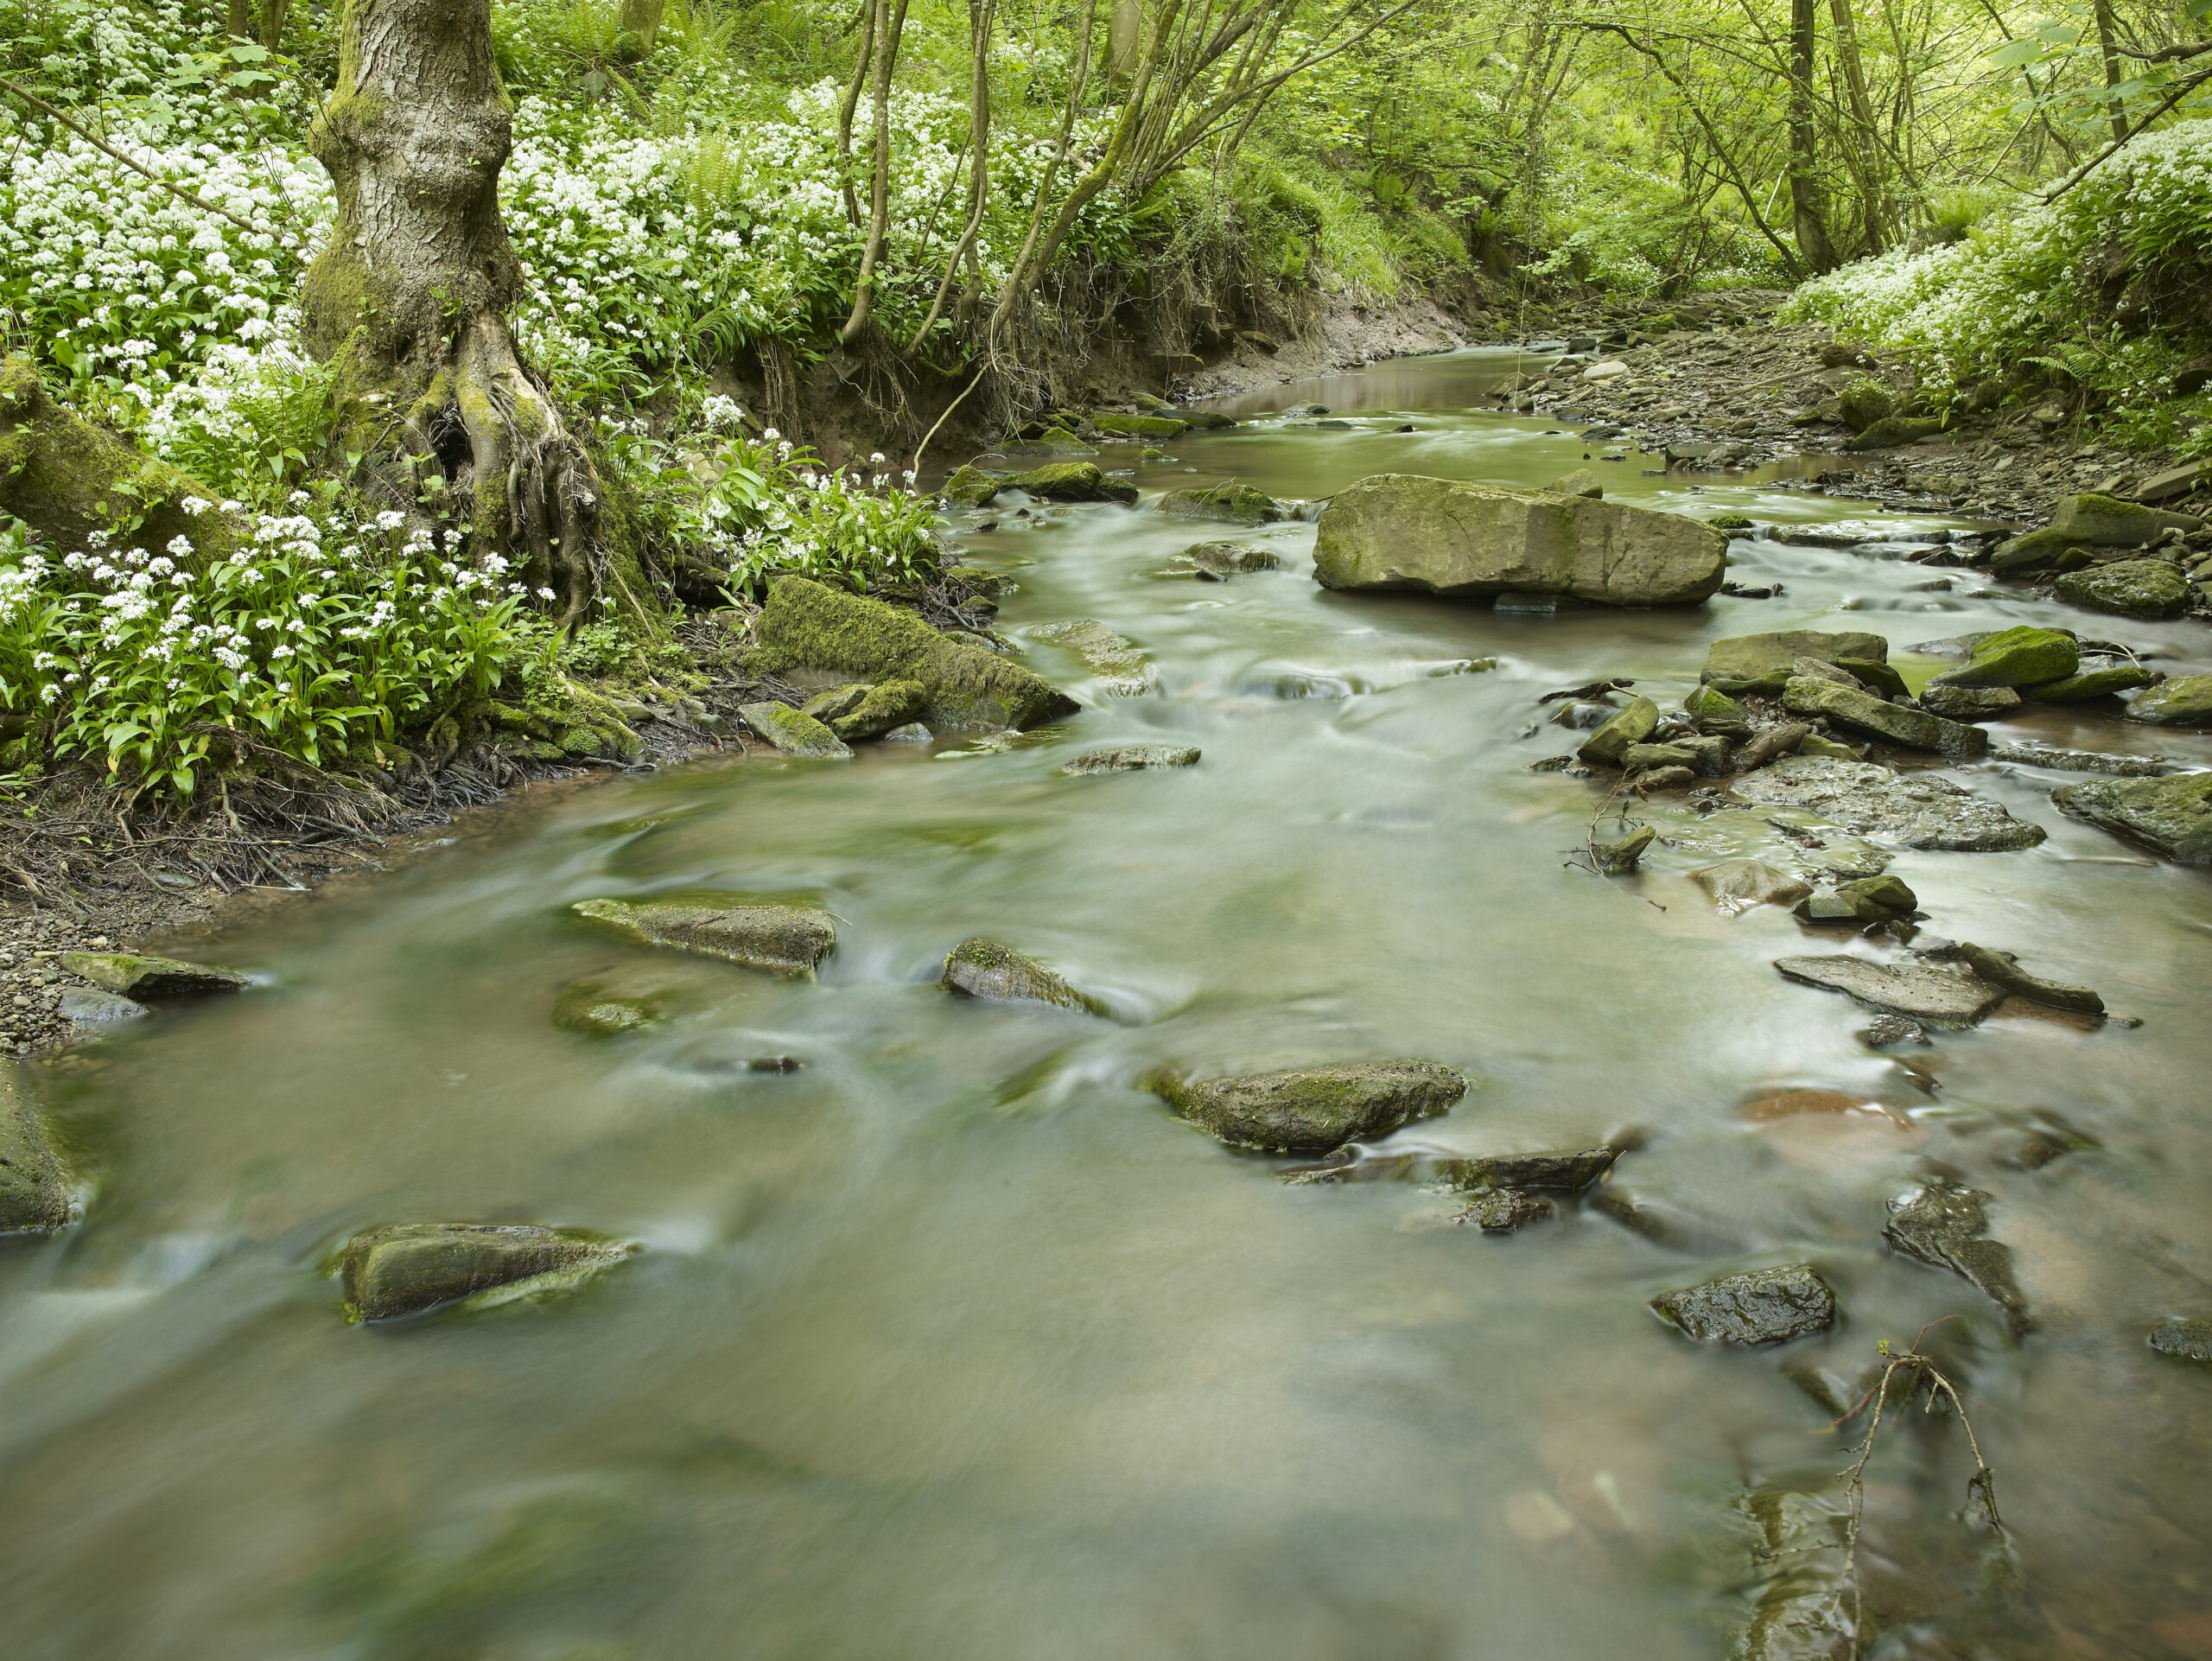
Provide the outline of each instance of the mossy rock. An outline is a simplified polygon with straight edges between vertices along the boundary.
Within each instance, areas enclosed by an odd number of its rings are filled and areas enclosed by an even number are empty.
[[[1000,944],[979,937],[960,942],[946,957],[939,983],[944,990],[988,1001],[1033,1002],[1091,1013],[1103,1013],[1096,1001],[1078,991],[1050,967]]]
[[[1582,468],[1575,469],[1553,482],[1548,488],[1560,494],[1600,500],[1605,493],[1602,483],[1592,469]]]
[[[68,1225],[74,1217],[74,1200],[67,1175],[48,1140],[42,1121],[20,1068],[11,1062],[0,1063],[0,1234],[53,1231]]]
[[[345,1247],[340,1265],[346,1315],[354,1321],[371,1322],[400,1318],[465,1301],[489,1301],[488,1293],[505,1298],[570,1286],[623,1260],[632,1248],[604,1236],[582,1231],[524,1225],[433,1224],[391,1225],[356,1234]]]
[[[232,970],[161,957],[118,952],[72,951],[61,955],[61,968],[110,991],[140,1001],[205,996],[238,991],[251,984],[246,975]]]
[[[1188,767],[1196,765],[1202,754],[1198,748],[1137,744],[1084,752],[1058,769],[1061,773],[1072,776],[1150,769]]]
[[[1746,707],[1710,683],[1694,689],[1684,700],[1684,709],[1700,732],[1738,739],[1750,736],[1753,724]]]
[[[2186,577],[2178,567],[2158,560],[2142,559],[2096,565],[2061,576],[2055,585],[2058,593],[2070,601],[2093,610],[2146,620],[2177,618],[2186,608],[2191,592]]]
[[[1288,1153],[1323,1152],[1387,1134],[1412,1121],[1445,1112],[1465,1093],[1469,1081],[1454,1069],[1427,1060],[1410,1059],[1392,1061],[1333,1065],[1207,1080],[1197,1080],[1175,1069],[1160,1069],[1145,1078],[1141,1087],[1160,1096],[1183,1116],[1230,1145]]]
[[[2181,863],[2212,866],[2212,772],[2161,778],[2098,779],[2056,789],[2051,799],[2063,811],[2147,847]]]
[[[1942,432],[1945,423],[1941,418],[1891,416],[1874,422],[1845,444],[1845,450],[1859,452],[1900,447]]]
[[[1158,670],[1133,643],[1096,620],[1082,619],[1046,625],[1033,630],[1031,638],[1074,652],[1104,683],[1103,689],[1109,695],[1134,696],[1150,690],[1157,685]]]
[[[797,576],[778,579],[754,626],[755,646],[747,662],[756,674],[807,669],[883,684],[900,680],[918,681],[927,690],[926,720],[932,728],[1025,729],[1075,713],[1080,705],[1031,671],[979,646],[950,640],[914,613]]]
[[[2029,626],[2021,626],[1980,635],[1974,640],[1967,663],[1935,676],[1930,685],[1967,688],[2017,688],[2074,676],[2079,663],[2079,643],[2070,633]]]
[[[741,705],[739,712],[748,726],[781,753],[802,758],[822,759],[849,759],[853,753],[830,727],[801,710],[779,703],[764,701]]]
[[[575,902],[572,911],[636,941],[713,957],[787,977],[810,977],[820,961],[835,947],[836,934],[833,919],[819,907],[733,895],[709,895],[679,899],[628,901],[603,897]]]
[[[1279,557],[1271,550],[1248,543],[1235,541],[1208,541],[1192,544],[1179,557],[1204,570],[1224,576],[1279,568]]]
[[[1579,760],[1586,765],[1619,767],[1628,748],[1644,741],[1657,725],[1658,711],[1656,704],[1647,697],[1637,695],[1624,708],[1599,726],[1576,753]]]
[[[1255,487],[1232,480],[1204,489],[1183,489],[1167,493],[1157,505],[1158,511],[1173,517],[1253,526],[1287,519],[1290,515],[1283,505]]]
[[[987,506],[995,497],[1001,483],[1000,479],[973,465],[963,465],[940,487],[939,494],[949,502],[975,507]]]
[[[1707,518],[1705,522],[1713,529],[1729,532],[1745,531],[1754,528],[1755,523],[1749,516],[1735,512],[1725,512]]]
[[[2069,703],[2082,702],[2152,684],[2152,672],[2133,663],[2086,670],[2064,678],[2019,688],[2020,697],[2037,703]],[[2151,716],[2135,716],[2133,705],[2130,705],[2129,718],[2156,719]],[[2212,681],[2212,678],[2200,677],[2193,678]]]
[[[2212,726],[2212,673],[2177,677],[2160,683],[2130,703],[2126,713],[2128,720],[2154,724],[2195,727]],[[2134,669],[2133,672],[2148,680],[2148,672]],[[2100,671],[2116,674],[2122,671]]]
[[[1951,722],[1926,711],[1896,705],[1874,694],[1826,681],[1801,677],[1790,679],[1784,687],[1783,706],[1793,714],[1823,716],[1853,730],[1900,746],[1940,753],[1955,759],[1970,759],[1986,753],[1988,740],[1982,729]]]
[[[1051,463],[1017,475],[1006,482],[1010,486],[1044,500],[1074,502],[1110,502],[1133,506],[1139,497],[1136,487],[1124,480],[1109,480],[1094,462],[1068,461]]]
[[[1186,423],[1181,420],[1154,415],[1135,416],[1102,413],[1092,417],[1090,424],[1099,431],[1129,437],[1171,439],[1179,436],[1186,430]]]
[[[181,534],[202,566],[227,557],[235,547],[231,526],[215,505],[221,493],[172,466],[147,456],[118,436],[77,417],[54,402],[31,362],[19,356],[0,360],[0,510],[16,515],[55,544],[73,547],[132,512],[141,516],[141,524],[124,544],[160,552]],[[197,512],[184,509],[188,499],[205,504]]]
[[[1235,419],[1217,411],[1174,408],[1166,411],[1190,429],[1214,430],[1230,429],[1239,424]]]
[[[803,706],[803,712],[826,726],[839,740],[849,741],[877,738],[914,720],[928,708],[928,689],[917,680],[895,680],[878,684],[850,684],[817,696]]]
[[[1802,655],[1829,664],[1844,658],[1886,663],[1888,648],[1886,638],[1866,632],[1784,631],[1726,638],[1711,643],[1702,678],[1708,681],[1787,679],[1796,659]]]

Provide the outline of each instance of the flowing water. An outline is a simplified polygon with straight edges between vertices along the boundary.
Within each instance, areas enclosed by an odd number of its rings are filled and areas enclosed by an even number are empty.
[[[1541,692],[1618,673],[1676,698],[1718,636],[1797,626],[1877,629],[1899,647],[2026,620],[2123,633],[2177,670],[2206,657],[2199,626],[2107,624],[1920,563],[1739,538],[1732,578],[1787,592],[1688,611],[1532,615],[1317,589],[1306,523],[1260,532],[1283,567],[1215,585],[1162,575],[1197,532],[1142,512],[1084,507],[971,538],[974,560],[1014,575],[1004,632],[1096,617],[1158,664],[1156,693],[1115,698],[1041,641],[1027,660],[1091,706],[1013,748],[874,744],[844,764],[732,756],[511,803],[410,863],[197,945],[266,984],[107,1041],[55,1082],[57,1120],[97,1186],[80,1229],[0,1248],[0,1650],[15,1661],[348,1657],[917,1661],[1423,1661],[1725,1655],[1750,1581],[1732,1504],[1748,1484],[1827,1482],[1847,1441],[1776,1364],[1810,1352],[1851,1375],[1938,1317],[2014,1533],[2024,1601],[2005,1655],[2212,1656],[2212,1371],[2153,1355],[2143,1335],[2163,1315],[2212,1310],[2212,1127],[2206,1122],[2212,887],[2053,810],[2054,774],[1990,763],[1955,774],[2051,832],[2030,852],[1897,855],[1937,933],[2004,946],[2145,1021],[2139,1029],[2010,1014],[1918,1051],[1866,1048],[1863,1009],[1777,977],[1774,957],[1832,946],[1774,907],[1723,918],[1681,873],[1731,853],[1798,854],[1756,815],[1650,809],[1667,837],[1635,880],[1570,869],[1601,787],[1528,766],[1577,741],[1534,703]],[[1649,1133],[1613,1179],[1712,1224],[1706,1250],[1666,1250],[1589,1207],[1507,1240],[1438,1225],[1447,1205],[1414,1182],[1286,1188],[1280,1161],[1227,1151],[1134,1086],[1159,1061],[1220,1072],[1396,1053],[1433,1056],[1482,1080],[1455,1109],[1391,1143],[1477,1153],[1575,1147],[1629,1125]],[[1147,492],[1231,476],[1305,499],[1385,469],[1530,485],[1582,464],[1578,436],[1468,407],[1514,360],[1477,352],[1283,388],[1236,414],[1319,398],[1353,430],[1258,421],[1141,468]],[[450,1219],[583,1225],[642,1242],[632,1261],[573,1295],[372,1330],[343,1323],[327,1254],[365,1225]],[[700,888],[812,895],[842,919],[839,946],[812,984],[609,943],[568,914],[575,900]],[[1967,1283],[1886,1251],[1883,1206],[1936,1161],[1990,1192],[2043,1328],[2016,1344]],[[1834,1335],[1776,1352],[1700,1350],[1659,1323],[1645,1300],[1726,1268],[1815,1261],[1846,1311]],[[1875,1567],[1936,1610],[1970,1465],[1954,1424],[1898,1430],[1869,1471]],[[933,985],[947,948],[977,934],[1038,954],[1103,998],[1115,1018],[957,1000]],[[1771,521],[1894,514],[1749,480],[1646,476],[1639,458],[1592,464],[1623,499]],[[679,1015],[657,1032],[593,1041],[548,1024],[564,983],[611,972],[672,993]],[[2078,710],[2044,710],[2008,730],[2082,748],[2155,748],[2212,762],[2212,746]],[[1081,748],[1132,740],[1198,745],[1195,770],[1079,779],[1055,770]],[[1794,1086],[1849,1091],[1899,1114],[1746,1123],[1744,1103]],[[2052,1112],[2101,1145],[2027,1173],[1996,1158],[2019,1127]]]

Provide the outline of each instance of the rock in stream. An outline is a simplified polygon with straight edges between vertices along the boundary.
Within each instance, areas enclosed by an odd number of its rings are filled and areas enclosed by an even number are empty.
[[[709,956],[786,976],[810,976],[836,943],[834,920],[819,907],[729,897],[726,900],[709,899],[624,901],[603,897],[575,902],[571,910],[633,940]]]
[[[1879,1012],[1951,1027],[1975,1025],[2001,1002],[2005,993],[1972,977],[1922,964],[1885,964],[1855,956],[1794,957],[1775,960],[1775,967],[1786,977],[1808,985],[1840,991]]]
[[[2015,1337],[2035,1330],[2025,1296],[2015,1278],[2011,1248],[1986,1237],[1988,1194],[1938,1177],[1908,1196],[1889,1201],[1891,1216],[1883,1232],[1896,1251],[1932,1266],[1948,1270],[1969,1282],[1999,1306]]]
[[[49,1145],[37,1107],[18,1070],[12,1063],[0,1063],[0,1234],[53,1231],[73,1220],[74,1198],[65,1171]]]
[[[251,984],[245,974],[220,966],[200,964],[167,958],[129,953],[80,951],[63,953],[60,960],[61,967],[103,989],[134,1000],[179,998],[235,992]]]
[[[1079,992],[1050,967],[998,943],[979,937],[960,942],[946,957],[939,983],[944,989],[976,998],[1002,1002],[1032,1002],[1093,1013],[1098,1012],[1096,1002]]]
[[[348,1318],[370,1323],[406,1316],[497,1290],[516,1296],[569,1286],[628,1257],[631,1247],[587,1231],[523,1225],[435,1224],[391,1225],[355,1235],[345,1247],[340,1270]]]
[[[1826,756],[1783,759],[1769,767],[1733,780],[1732,792],[1742,799],[1810,811],[1855,834],[1890,837],[1915,849],[1970,851],[2018,850],[2042,843],[2047,835],[2040,826],[2014,818],[2001,805],[1984,800],[1952,781],[1928,773],[1904,774],[1878,763],[1843,760]]]
[[[1650,1308],[1693,1340],[1743,1346],[1770,1344],[1830,1328],[1837,1313],[1834,1294],[1812,1267],[1800,1263],[1727,1276],[1692,1287],[1662,1293],[1651,1300]]]
[[[1412,1121],[1445,1112],[1466,1092],[1467,1079],[1454,1069],[1427,1060],[1411,1059],[1390,1061],[1334,1065],[1203,1080],[1168,1067],[1147,1075],[1141,1086],[1160,1096],[1180,1113],[1229,1144],[1286,1153],[1320,1153],[1386,1134]]]
[[[2051,799],[2063,811],[2145,846],[2177,862],[2212,866],[2212,772],[2152,779],[2094,780],[2056,788]]]

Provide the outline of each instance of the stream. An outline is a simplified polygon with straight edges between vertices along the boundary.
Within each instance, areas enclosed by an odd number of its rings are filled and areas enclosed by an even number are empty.
[[[1950,774],[2050,833],[2023,853],[1893,852],[1936,934],[2005,947],[2039,972],[2092,985],[2140,1028],[2007,1010],[1923,1048],[1870,1049],[1865,1009],[1777,975],[1774,958],[1846,947],[1772,906],[1725,917],[1683,874],[1743,852],[1787,864],[1798,851],[1756,813],[1696,814],[1677,796],[1637,810],[1662,833],[1639,876],[1605,880],[1569,865],[1605,786],[1529,767],[1576,744],[1540,695],[1618,674],[1673,708],[1720,636],[1802,627],[1875,630],[1912,677],[1916,642],[2034,621],[2127,640],[2177,673],[2212,659],[2200,625],[2104,619],[1904,557],[1738,536],[1730,580],[1786,592],[1688,610],[1531,614],[1317,588],[1306,522],[1251,533],[1282,566],[1214,584],[1169,574],[1175,552],[1217,531],[1109,506],[999,515],[963,557],[1012,576],[1002,633],[1095,617],[1158,665],[1155,692],[1110,697],[1069,652],[1028,640],[1025,661],[1090,707],[1014,745],[868,743],[845,763],[737,755],[524,796],[373,881],[346,881],[193,947],[264,984],[106,1040],[56,1073],[55,1123],[97,1190],[80,1228],[0,1247],[0,1622],[10,1661],[483,1658],[502,1661],[1477,1661],[1726,1656],[1750,1607],[1739,1494],[1764,1486],[1834,1486],[1850,1441],[1778,1366],[1811,1356],[1852,1377],[1936,1320],[2018,1550],[2022,1615],[2005,1656],[2212,1656],[2212,1371],[2153,1354],[2144,1334],[2165,1315],[2212,1313],[2210,886],[2051,806],[2061,773],[1989,761]],[[1390,1142],[1471,1155],[1580,1147],[1631,1126],[1646,1137],[1610,1181],[1713,1223],[1710,1250],[1669,1250],[1584,1204],[1510,1238],[1440,1225],[1450,1204],[1411,1181],[1286,1187],[1283,1160],[1229,1151],[1135,1086],[1162,1061],[1220,1073],[1395,1054],[1435,1058],[1479,1082],[1456,1107]],[[1248,425],[1184,437],[1134,475],[1147,493],[1231,478],[1306,500],[1382,470],[1537,486],[1586,463],[1577,433],[1470,407],[1523,360],[1477,350],[1285,386],[1220,405]],[[577,1225],[642,1243],[629,1263],[563,1296],[371,1328],[342,1321],[330,1256],[359,1228],[448,1219]],[[569,915],[574,901],[709,888],[815,897],[842,921],[816,983],[620,945]],[[1870,1465],[1867,1523],[1897,1603],[1948,1608],[1971,1461],[1954,1427],[1914,1417]],[[1882,1223],[1932,1162],[1987,1192],[2041,1327],[2018,1342],[1966,1282],[1890,1251]],[[1834,1333],[1769,1352],[1699,1347],[1659,1321],[1646,1300],[1737,1266],[1815,1262],[1844,1310]],[[1613,497],[1703,515],[1936,525],[1751,474],[1688,477],[1638,454],[1592,466]],[[934,984],[948,948],[979,934],[1046,958],[1112,1015],[957,999]],[[1998,735],[2212,763],[2212,737],[2127,727],[2106,706],[2035,707]],[[677,1017],[654,1031],[595,1040],[549,1023],[563,985],[612,974],[667,992]],[[1062,777],[1079,749],[1140,741],[1200,747],[1193,770]],[[1745,1104],[1799,1087],[1847,1091],[1895,1111],[1745,1122]],[[2095,1144],[2030,1171],[1999,1155],[2050,1115]],[[1353,424],[1323,430],[1265,414],[1311,400]]]

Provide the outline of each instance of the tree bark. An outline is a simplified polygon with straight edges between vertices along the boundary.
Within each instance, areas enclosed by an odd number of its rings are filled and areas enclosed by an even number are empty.
[[[1142,47],[1144,22],[1142,0],[1114,0],[1109,15],[1108,69],[1109,84],[1117,88],[1126,86],[1135,76]]]
[[[321,357],[344,359],[348,390],[401,411],[404,442],[420,472],[464,511],[478,556],[497,552],[519,569],[531,590],[551,589],[563,622],[577,620],[595,597],[602,559],[598,545],[598,480],[587,454],[566,430],[543,380],[521,360],[505,318],[524,285],[497,201],[498,175],[512,147],[512,105],[493,65],[487,0],[346,0],[336,89],[310,130],[309,143],[336,185],[337,218],[330,242],[306,274],[302,296],[306,341]]]
[[[1796,238],[1804,265],[1815,275],[1833,269],[1835,263],[1825,220],[1816,168],[1813,79],[1816,43],[1817,0],[1792,0],[1790,83],[1788,120],[1789,145],[1789,177]]]
[[[626,62],[642,62],[651,54],[665,10],[665,0],[623,0],[617,54]]]
[[[2107,90],[2120,84],[2125,76],[2115,40],[2115,29],[2109,0],[2093,0],[2093,13],[2101,54],[2104,83]],[[2113,99],[2107,103],[2108,118],[2115,143],[2124,143],[2129,135],[2129,122],[2120,100]]]

